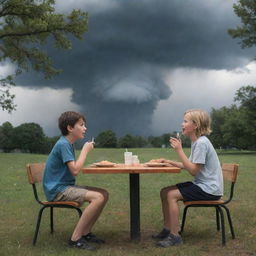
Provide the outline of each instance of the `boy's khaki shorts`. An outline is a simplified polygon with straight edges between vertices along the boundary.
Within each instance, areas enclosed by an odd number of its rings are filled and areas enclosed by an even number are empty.
[[[54,201],[73,201],[77,202],[81,205],[83,204],[85,200],[85,196],[88,191],[88,187],[84,186],[71,186],[62,192],[58,193]]]

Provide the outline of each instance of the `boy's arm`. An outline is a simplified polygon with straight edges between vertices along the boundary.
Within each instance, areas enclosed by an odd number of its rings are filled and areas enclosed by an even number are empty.
[[[171,138],[170,141],[171,146],[173,147],[175,151],[178,155],[183,165],[183,168],[187,169],[191,175],[195,176],[200,170],[201,170],[202,166],[201,164],[192,163],[185,154],[182,148],[182,146],[180,140],[175,138]]]
[[[80,171],[83,166],[86,159],[87,155],[93,148],[94,147],[94,143],[92,142],[86,142],[84,145],[78,158],[76,161],[71,161],[67,162],[68,167],[72,175],[76,176]]]

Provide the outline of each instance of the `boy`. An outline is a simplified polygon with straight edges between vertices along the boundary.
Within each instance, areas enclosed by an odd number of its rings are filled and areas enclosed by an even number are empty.
[[[83,212],[81,217],[78,222],[68,243],[68,247],[91,250],[95,250],[96,248],[87,242],[104,243],[104,241],[90,232],[94,224],[100,215],[108,199],[108,192],[103,189],[91,187],[80,187],[75,185],[75,176],[77,176],[83,166],[88,153],[94,148],[94,142],[87,142],[85,143],[77,160],[75,160],[75,153],[73,145],[76,140],[83,139],[87,128],[85,126],[85,117],[81,114],[73,111],[69,111],[61,114],[59,118],[59,125],[62,135],[58,141],[57,141],[49,155],[46,165],[43,180],[44,191],[48,201],[75,201],[81,204],[85,201],[89,201],[89,204]]]
[[[182,127],[182,131],[183,135],[188,136],[192,142],[191,147],[191,154],[188,159],[182,148],[181,140],[177,138],[170,138],[170,144],[177,154],[181,162],[168,161],[173,165],[182,168],[187,169],[190,174],[195,177],[194,182],[187,182],[176,184],[176,186],[170,186],[162,189],[160,193],[162,204],[162,208],[164,220],[164,229],[158,234],[152,237],[156,239],[163,239],[156,244],[158,247],[166,247],[182,244],[182,239],[179,233],[179,210],[178,201],[181,200],[188,201],[197,200],[218,200],[223,194],[223,180],[221,166],[217,154],[208,138],[204,135],[208,135],[211,132],[210,127],[210,117],[206,112],[196,109],[185,111]]]

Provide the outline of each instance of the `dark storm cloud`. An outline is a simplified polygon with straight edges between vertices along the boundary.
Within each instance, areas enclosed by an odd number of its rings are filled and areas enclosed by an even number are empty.
[[[146,0],[142,1],[130,0],[128,1],[109,1],[116,4],[111,8],[105,8],[100,11],[101,5],[96,1],[94,6],[83,4],[80,8],[89,12],[89,31],[85,35],[85,41],[74,41],[72,51],[59,52],[49,47],[48,50],[56,65],[64,70],[61,75],[50,81],[39,81],[38,76],[29,74],[23,77],[21,81],[24,85],[49,85],[56,88],[72,87],[74,91],[73,101],[80,105],[87,116],[89,128],[96,132],[108,129],[112,129],[120,135],[125,133],[148,134],[152,115],[159,101],[167,98],[172,94],[169,86],[163,81],[163,72],[170,68],[179,67],[193,67],[214,69],[231,68],[238,67],[250,54],[240,49],[237,43],[227,35],[227,29],[235,26],[239,22],[233,13],[232,1],[214,1],[194,0],[186,1]]]

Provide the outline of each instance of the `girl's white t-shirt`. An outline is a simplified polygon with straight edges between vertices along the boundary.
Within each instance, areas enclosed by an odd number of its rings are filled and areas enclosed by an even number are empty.
[[[202,164],[202,167],[195,177],[193,183],[199,186],[206,193],[218,196],[223,196],[223,178],[221,166],[216,152],[214,148],[209,139],[205,136],[201,136],[194,142],[192,142],[191,149],[191,154],[189,158],[192,163]]]

